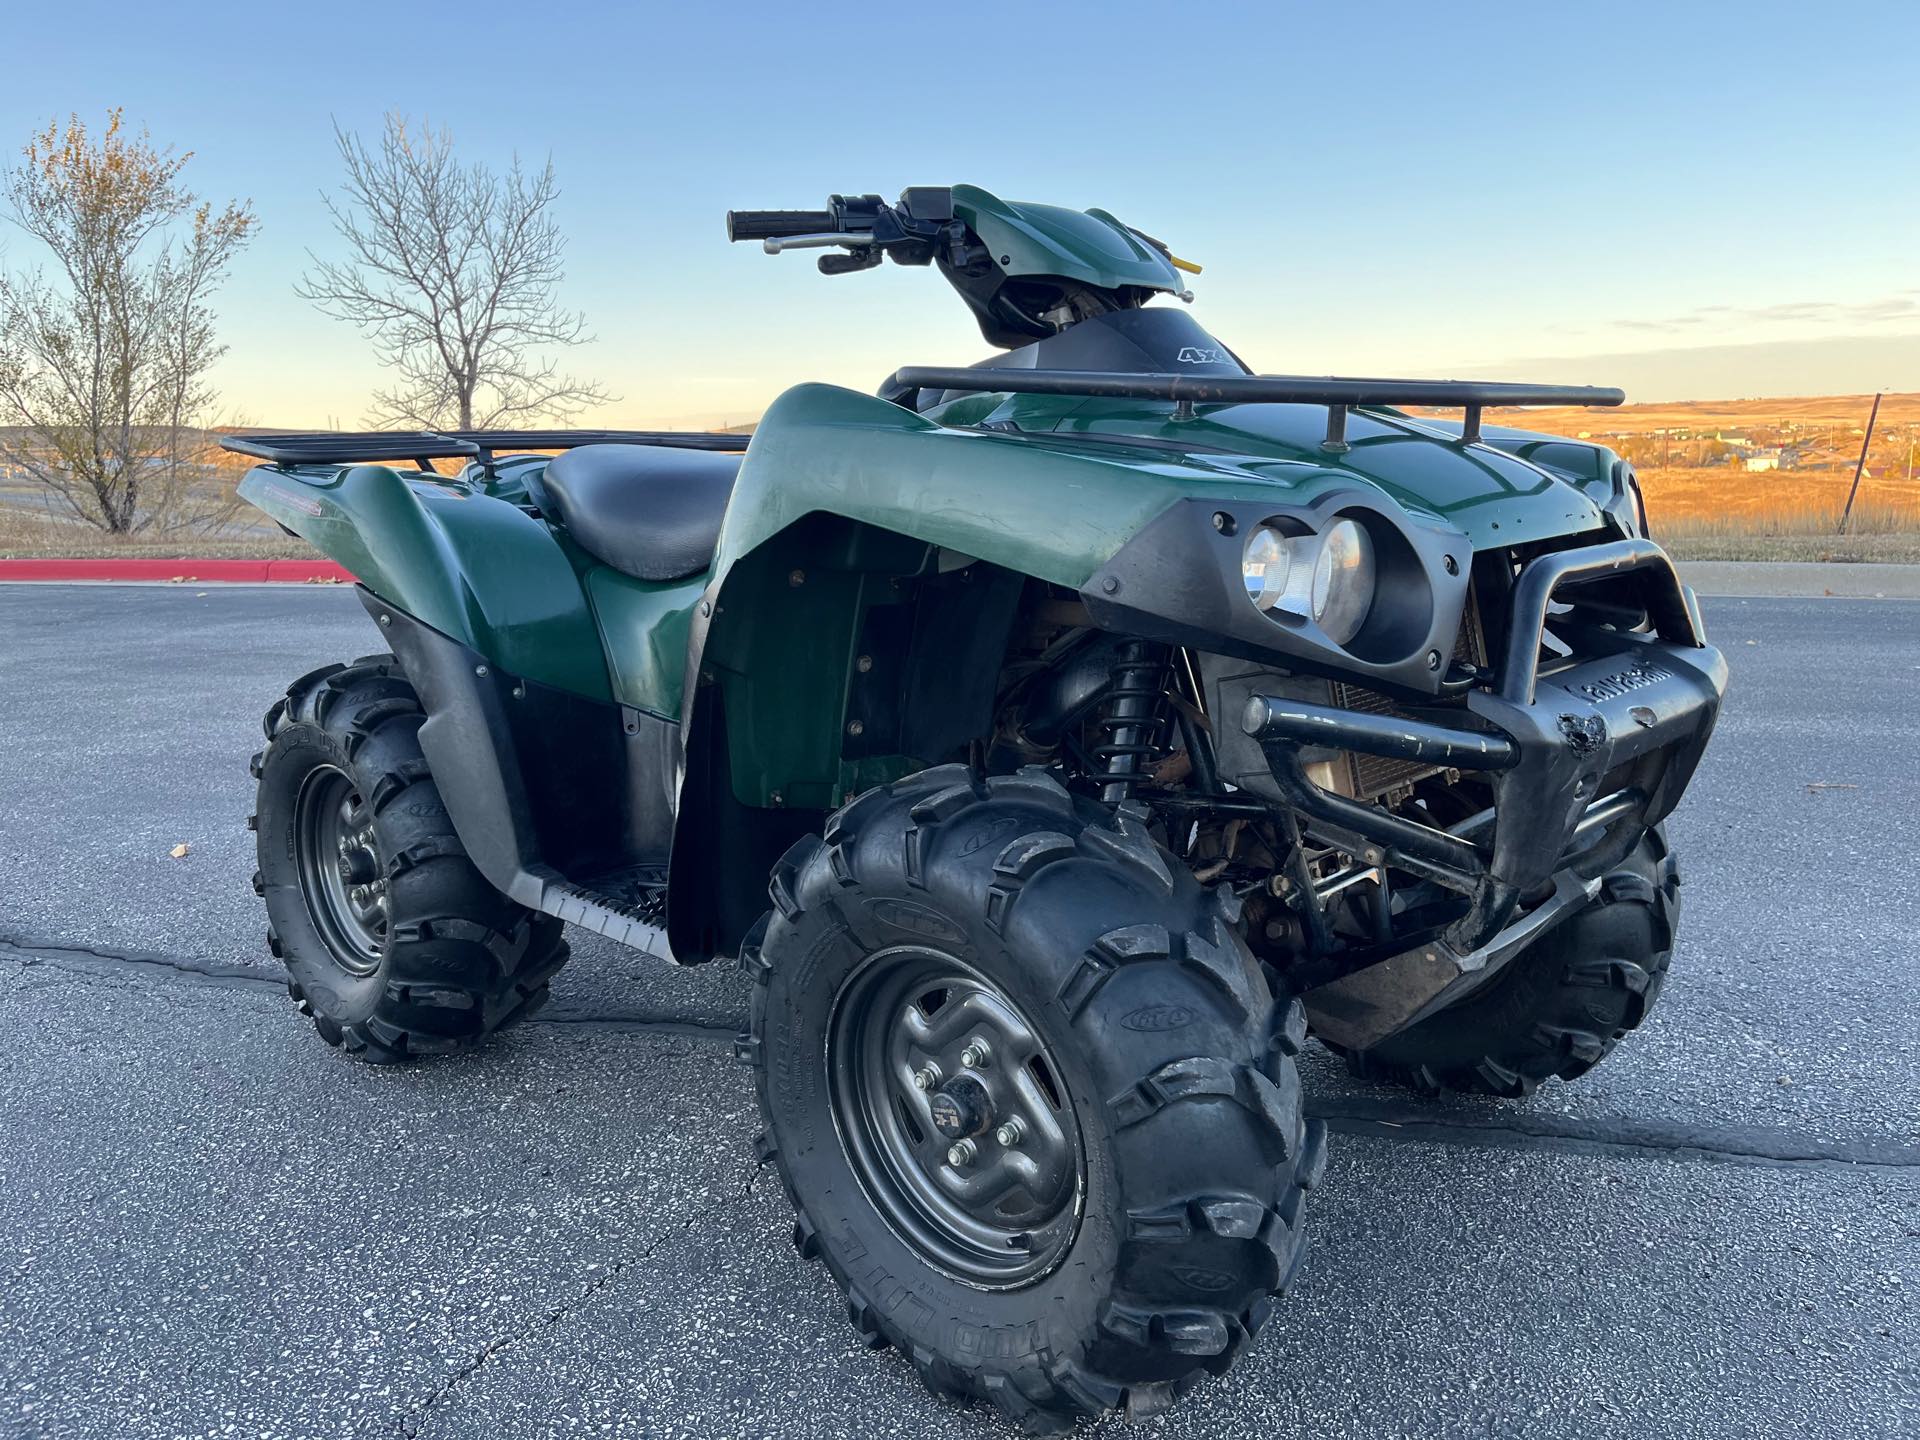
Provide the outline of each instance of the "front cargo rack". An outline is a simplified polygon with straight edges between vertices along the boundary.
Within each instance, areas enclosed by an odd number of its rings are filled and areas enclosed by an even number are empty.
[[[881,389],[886,398],[909,404],[918,392],[925,390],[1163,400],[1175,401],[1179,418],[1191,417],[1195,403],[1254,404],[1302,403],[1328,406],[1328,429],[1321,447],[1332,452],[1346,451],[1345,429],[1348,412],[1355,407],[1419,406],[1464,409],[1465,419],[1460,444],[1480,444],[1482,412],[1486,406],[1617,406],[1624,403],[1625,393],[1618,388],[1491,382],[1288,376],[1203,376],[985,367],[903,367]]]
[[[490,466],[495,455],[504,451],[564,450],[594,444],[634,444],[737,453],[745,451],[752,437],[742,434],[570,429],[566,430],[462,430],[399,432],[330,432],[278,434],[232,434],[221,437],[222,449],[285,466],[365,463],[386,460],[411,460],[428,470],[430,460],[445,458],[475,460]]]

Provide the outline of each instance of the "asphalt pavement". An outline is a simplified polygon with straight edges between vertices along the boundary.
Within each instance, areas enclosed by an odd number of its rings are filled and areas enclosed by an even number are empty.
[[[899,1358],[861,1349],[823,1272],[793,1256],[778,1182],[754,1163],[751,1088],[729,1053],[745,990],[731,963],[681,971],[582,934],[546,1015],[473,1055],[404,1071],[355,1066],[321,1044],[285,998],[253,893],[247,757],[260,744],[259,716],[292,675],[378,643],[352,594],[332,588],[9,587],[0,601],[0,1436],[987,1436],[1007,1433],[989,1413],[930,1398]],[[1246,1361],[1160,1418],[1100,1429],[1144,1436],[1875,1436],[1920,1433],[1920,945],[1918,941],[1920,603],[1900,600],[1708,599],[1708,625],[1733,662],[1734,688],[1708,760],[1672,829],[1685,869],[1680,954],[1656,1015],[1591,1077],[1518,1103],[1424,1102],[1352,1082],[1325,1054],[1308,1055],[1309,1104],[1337,1131],[1300,1282]]]

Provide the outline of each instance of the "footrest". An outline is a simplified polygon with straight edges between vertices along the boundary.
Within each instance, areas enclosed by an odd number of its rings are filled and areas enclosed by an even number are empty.
[[[546,913],[644,952],[667,954],[664,930],[667,885],[664,867],[642,866],[579,883],[557,874],[546,876],[538,909]]]

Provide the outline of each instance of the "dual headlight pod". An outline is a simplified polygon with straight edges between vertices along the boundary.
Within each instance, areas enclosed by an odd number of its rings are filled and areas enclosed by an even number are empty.
[[[1292,535],[1269,523],[1256,526],[1246,539],[1242,559],[1242,576],[1250,601],[1262,612],[1282,611],[1311,618],[1331,640],[1344,646],[1359,633],[1372,606],[1377,584],[1377,567],[1373,543],[1365,528],[1353,519],[1341,518],[1319,533]]]

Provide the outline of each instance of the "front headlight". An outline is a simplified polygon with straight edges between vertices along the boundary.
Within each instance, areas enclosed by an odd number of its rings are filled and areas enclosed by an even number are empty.
[[[1359,632],[1369,612],[1376,587],[1377,571],[1372,542],[1365,529],[1352,519],[1339,519],[1324,532],[1290,536],[1274,525],[1259,525],[1249,536],[1243,549],[1242,578],[1250,601],[1262,612],[1280,610],[1311,617],[1333,642],[1344,645]]]
[[[1292,559],[1291,543],[1285,534],[1272,525],[1260,525],[1249,537],[1243,550],[1242,577],[1248,596],[1258,610],[1271,611],[1286,594]]]
[[[1378,578],[1372,542],[1365,529],[1352,519],[1340,519],[1323,534],[1315,563],[1311,593],[1312,617],[1333,642],[1345,645],[1359,632],[1372,605]]]

